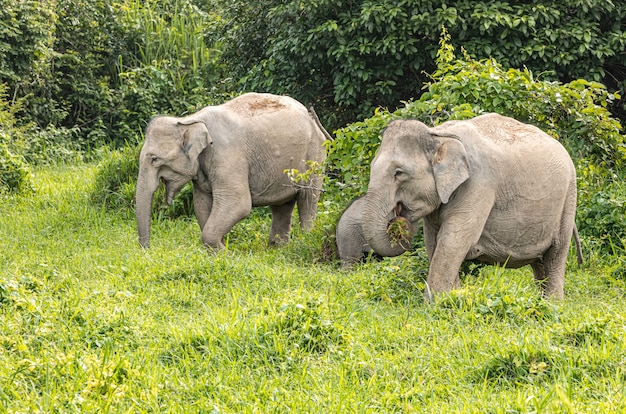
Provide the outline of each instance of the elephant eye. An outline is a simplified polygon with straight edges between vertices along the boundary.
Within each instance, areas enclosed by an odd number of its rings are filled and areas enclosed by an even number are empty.
[[[394,178],[399,178],[404,174],[406,174],[399,168],[394,171]]]
[[[159,160],[159,158],[155,155],[151,155],[150,158],[151,163],[154,164],[158,162]]]

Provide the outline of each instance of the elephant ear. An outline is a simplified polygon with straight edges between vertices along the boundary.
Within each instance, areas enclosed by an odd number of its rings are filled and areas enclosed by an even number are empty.
[[[194,167],[201,152],[213,142],[206,125],[204,122],[195,120],[187,120],[178,122],[179,125],[184,127],[182,137],[181,147]]]
[[[470,177],[470,169],[464,144],[457,137],[451,136],[442,136],[434,135],[436,141],[438,145],[432,159],[433,171],[438,194],[442,202],[446,204],[455,190]]]

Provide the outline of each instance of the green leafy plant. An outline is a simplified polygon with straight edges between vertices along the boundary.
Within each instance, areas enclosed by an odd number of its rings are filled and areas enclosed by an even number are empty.
[[[334,346],[341,345],[345,342],[341,327],[329,319],[323,317],[319,303],[310,301],[306,303],[288,303],[281,306],[274,320],[258,332],[261,341],[272,344],[277,337],[285,341],[284,346],[301,352],[317,354],[326,352]]]
[[[233,22],[226,29],[224,58],[246,89],[268,89],[297,94],[297,98],[333,110],[325,110],[332,125],[339,125],[369,116],[376,106],[395,108],[400,101],[417,98],[424,82],[428,81],[427,73],[434,72],[439,28],[443,25],[449,27],[456,46],[463,45],[471,56],[477,59],[492,57],[506,67],[528,68],[535,73],[544,73],[551,80],[567,81],[579,78],[605,83],[624,92],[626,67],[624,32],[625,10],[614,1],[592,0],[567,0],[559,2],[534,2],[411,0],[392,2],[361,0],[340,3],[328,0],[300,1],[250,1],[236,0],[226,7],[224,15]],[[615,110],[623,116],[623,107],[616,102]]]
[[[306,162],[307,167],[306,171],[302,172],[297,169],[286,169],[282,172],[286,174],[289,179],[296,188],[304,188],[311,187],[316,185],[313,181],[313,175],[323,176],[324,166],[316,161],[308,160]],[[315,189],[323,190],[319,184]]]
[[[554,356],[547,350],[536,348],[530,345],[513,346],[509,349],[494,357],[480,369],[475,374],[475,381],[479,383],[484,382],[485,380],[499,384],[511,386],[522,383],[549,382],[555,375],[555,366],[557,363]]]
[[[404,217],[398,216],[393,219],[389,224],[386,231],[391,241],[392,245],[401,245],[408,249],[412,241],[408,238],[411,234],[411,224]]]
[[[141,146],[128,146],[120,150],[111,151],[99,164],[90,196],[91,202],[112,210],[129,211],[134,210],[135,202],[136,183],[139,170],[139,163],[138,159]],[[193,216],[193,193],[191,184],[187,184],[173,201],[171,206],[167,205],[163,185],[158,189],[154,196],[153,213],[158,216],[173,218],[183,216]]]
[[[106,206],[105,208],[130,210],[134,206],[135,188],[139,169],[138,166],[138,159],[140,147],[133,147],[129,146],[121,150],[112,152],[101,163],[95,178],[91,196],[91,200],[94,204]]]
[[[11,105],[6,101],[6,85],[0,85],[0,194],[5,193],[18,193],[33,189],[32,184],[32,178],[29,166],[22,155],[22,151],[28,128],[16,125],[15,112],[19,108],[19,104]]]

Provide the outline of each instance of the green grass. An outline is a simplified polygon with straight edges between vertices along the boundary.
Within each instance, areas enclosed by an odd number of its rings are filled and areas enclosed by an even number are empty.
[[[426,412],[500,413],[521,412],[618,412],[626,410],[626,305],[624,280],[610,276],[610,261],[588,252],[588,262],[579,269],[572,255],[567,273],[565,302],[543,301],[533,285],[531,269],[507,270],[488,266],[462,278],[463,288],[443,297],[430,307],[421,301],[427,264],[422,251],[378,263],[364,264],[347,273],[323,259],[321,225],[312,234],[297,234],[287,247],[266,249],[269,222],[262,212],[242,222],[229,234],[227,250],[211,255],[201,245],[198,225],[191,219],[153,221],[152,248],[144,251],[137,246],[133,212],[109,212],[88,202],[96,168],[92,166],[41,169],[35,172],[36,195],[0,198],[0,412]]]

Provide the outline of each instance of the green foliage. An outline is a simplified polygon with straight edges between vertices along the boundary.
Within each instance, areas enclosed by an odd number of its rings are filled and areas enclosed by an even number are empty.
[[[127,146],[120,150],[110,152],[100,163],[90,194],[90,199],[93,204],[112,210],[128,212],[134,212],[136,185],[139,169],[139,153],[142,146]],[[160,186],[155,193],[153,201],[153,215],[160,217],[173,218],[183,216],[193,216],[193,209],[192,188],[190,184],[183,188],[174,200],[171,206],[167,206],[164,187]]]
[[[66,128],[62,127],[58,128],[51,124],[45,128],[39,128],[30,124],[23,135],[20,144],[21,148],[20,152],[29,165],[36,166],[55,164],[73,164],[91,160],[97,159],[99,155],[99,149],[90,146],[82,136],[78,128]]]
[[[0,14],[0,83],[6,83],[12,96],[17,97],[28,96],[32,99],[38,99],[34,94],[39,91],[41,85],[51,81],[52,75],[50,66],[53,58],[54,29],[58,18],[56,11],[57,0],[31,1],[22,1],[8,0],[3,3]],[[26,117],[30,120],[34,120],[27,112]]]
[[[377,106],[394,108],[402,100],[417,98],[423,83],[428,81],[425,72],[433,73],[439,29],[443,25],[447,26],[457,45],[463,45],[470,55],[478,59],[492,57],[506,67],[527,67],[535,73],[549,73],[552,79],[567,82],[572,79],[582,78],[607,84],[613,89],[625,90],[626,64],[625,10],[615,1],[593,0],[567,0],[559,2],[536,2],[409,0],[390,2],[364,0],[337,2],[328,0],[271,2],[237,0],[225,10],[225,16],[232,20],[227,30],[225,59],[246,89],[272,90],[291,94],[306,102],[316,102],[316,106],[328,106],[319,113],[334,112],[327,117],[333,126],[367,116]]]
[[[22,136],[26,134],[27,129],[16,125],[14,113],[17,105],[10,106],[6,99],[6,85],[0,85],[0,194],[9,193],[20,193],[28,190],[32,190],[32,178],[28,164],[21,154],[21,143],[23,140]]]
[[[130,146],[118,151],[114,151],[101,162],[94,181],[94,185],[90,196],[92,203],[113,209],[130,210],[134,208],[136,184],[139,169],[138,164],[138,159],[140,147],[130,147]]]
[[[590,177],[589,170],[584,170],[580,179],[579,198],[579,206],[577,212],[577,219],[581,235],[594,236],[594,243],[600,246],[603,250],[616,253],[614,249],[626,253],[626,186],[623,179],[615,179],[607,174],[601,174],[606,181],[599,185],[590,185],[584,180]]]
[[[31,188],[29,184],[30,176],[30,170],[24,161],[23,158],[10,152],[8,146],[4,143],[0,143],[0,194],[11,192],[19,193]],[[4,132],[0,136],[0,140],[4,142]]]
[[[446,312],[452,310],[465,312],[479,319],[490,321],[498,321],[502,320],[521,321],[530,319],[545,320],[553,320],[555,316],[555,309],[549,301],[536,294],[536,290],[512,291],[505,286],[496,290],[490,287],[485,288],[457,290],[445,295],[437,301],[436,306],[439,310]]]
[[[514,346],[510,349],[495,356],[479,370],[475,374],[474,382],[481,383],[486,381],[501,385],[510,385],[523,383],[550,382],[556,375],[552,373],[555,363],[555,355],[547,350],[541,349],[537,349],[529,345],[527,346]]]
[[[282,305],[277,313],[273,318],[257,327],[255,341],[266,351],[270,349],[272,354],[282,360],[301,353],[321,354],[336,346],[344,345],[345,340],[342,334],[342,329],[339,325],[324,317],[319,303],[309,301],[308,303],[289,303]]]
[[[169,2],[125,0],[121,19],[125,27],[137,27],[136,53],[126,60],[117,62],[119,69],[119,91],[122,97],[123,107],[118,113],[119,118],[117,126],[121,137],[132,137],[147,124],[148,120],[156,114],[168,114],[179,115],[192,112],[217,101],[222,101],[229,95],[225,92],[226,84],[221,81],[222,71],[217,61],[218,53],[216,49],[210,47],[215,41],[208,36],[218,27],[219,17],[212,13],[204,12],[193,4],[192,0],[173,0]]]
[[[19,119],[57,132],[65,127],[78,137],[83,151],[105,144],[119,147],[132,140],[154,114],[167,112],[182,113],[203,105],[223,87],[216,53],[210,46],[216,41],[208,35],[214,32],[218,16],[203,12],[190,0],[177,0],[140,2],[133,0],[49,0],[42,2],[9,0],[0,13],[0,50],[4,52],[0,58],[0,81],[8,84],[11,97],[24,101]]]

